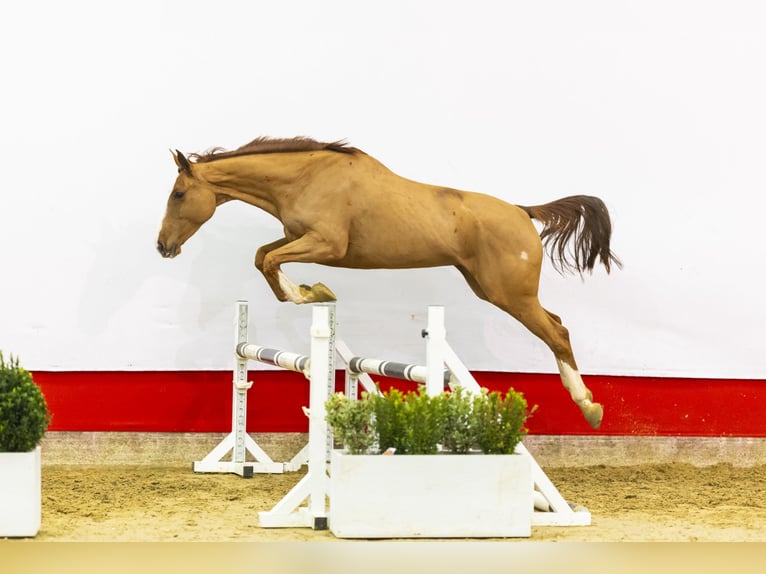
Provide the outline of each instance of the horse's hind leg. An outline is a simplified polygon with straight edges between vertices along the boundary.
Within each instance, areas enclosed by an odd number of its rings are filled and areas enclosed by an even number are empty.
[[[543,309],[536,297],[528,296],[519,298],[503,308],[516,318],[532,332],[545,342],[555,355],[562,383],[569,393],[572,399],[579,407],[589,424],[594,428],[598,428],[603,417],[603,406],[592,402],[592,393],[585,385],[579,372],[570,343],[568,330],[561,323],[559,318]]]
[[[495,274],[490,280],[479,281],[465,269],[461,269],[469,284],[476,293],[508,313],[518,320],[550,348],[556,359],[562,383],[589,423],[594,428],[599,428],[603,415],[603,406],[592,402],[592,393],[585,385],[579,373],[570,342],[568,330],[563,326],[560,318],[544,309],[540,304],[536,294],[536,289],[531,286],[531,282],[525,287],[511,281],[500,281]],[[492,268],[497,271],[497,265]]]
[[[563,326],[561,318],[557,315],[545,310],[546,314],[554,321],[559,325],[561,325],[563,330],[566,332],[566,338],[569,342],[568,331]],[[586,396],[588,400],[592,401],[592,394],[590,390],[585,387],[583,382],[583,387],[585,391]],[[559,362],[559,369],[562,380],[565,380],[565,376],[562,371],[564,370],[562,366],[568,364]],[[577,370],[573,355],[572,358],[572,365],[575,365],[573,368]],[[571,342],[570,344],[570,351],[571,349]],[[581,376],[580,379],[581,382]]]
[[[536,296],[519,297],[503,308],[522,323],[533,333],[543,340],[555,355],[562,383],[569,393],[572,399],[579,407],[589,424],[594,428],[599,428],[603,415],[603,406],[592,402],[592,393],[585,385],[580,375],[570,343],[568,330],[561,323],[559,318],[543,309]]]

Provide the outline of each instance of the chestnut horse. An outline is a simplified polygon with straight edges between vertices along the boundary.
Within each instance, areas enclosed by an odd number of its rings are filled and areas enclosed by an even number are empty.
[[[315,263],[337,267],[366,269],[381,268],[391,269],[454,266],[460,271],[475,294],[516,318],[551,349],[556,358],[562,382],[592,428],[598,428],[604,412],[582,381],[566,330],[559,317],[543,308],[537,299],[544,241],[558,271],[592,271],[598,259],[609,272],[611,265],[621,265],[610,249],[611,221],[602,200],[588,196],[573,196],[535,207],[516,206],[488,195],[423,184],[400,177],[372,157],[344,142],[324,143],[305,138],[285,139],[259,138],[231,152],[217,148],[207,153],[188,156],[172,151],[179,172],[168,200],[156,247],[164,258],[178,256],[184,243],[213,215],[217,206],[231,200],[240,200],[262,209],[281,221],[285,236],[257,249],[254,262],[279,301],[305,303],[335,300],[334,294],[325,285],[297,285],[280,270],[283,264],[293,262]],[[541,221],[543,229],[539,234],[531,219]]]

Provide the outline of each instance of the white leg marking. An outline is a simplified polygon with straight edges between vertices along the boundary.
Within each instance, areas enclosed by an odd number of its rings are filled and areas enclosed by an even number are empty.
[[[557,363],[559,368],[561,378],[564,386],[569,392],[572,399],[578,404],[584,401],[588,400],[588,392],[582,379],[578,371],[573,368],[566,363],[557,359]]]
[[[589,424],[594,428],[598,428],[601,423],[603,415],[603,406],[597,403],[593,403],[590,397],[590,393],[584,384],[578,371],[562,361],[557,360],[563,384],[569,392],[572,399],[578,406]]]
[[[280,287],[288,299],[294,303],[299,304],[304,302],[304,298],[301,296],[299,287],[293,282],[280,270],[278,273]]]
[[[525,251],[521,251],[520,256],[521,259],[526,261],[527,260],[529,259],[528,253]]]

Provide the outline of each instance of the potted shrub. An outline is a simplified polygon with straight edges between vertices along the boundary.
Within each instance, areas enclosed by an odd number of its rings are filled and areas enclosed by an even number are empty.
[[[41,525],[41,450],[39,444],[47,429],[50,419],[50,415],[41,390],[34,382],[30,373],[19,366],[18,358],[11,357],[7,363],[0,350],[0,537],[31,537],[36,535]]]
[[[352,454],[365,454],[375,445],[376,437],[373,428],[373,403],[369,400],[366,391],[360,401],[349,401],[343,393],[336,393],[330,396],[325,406],[327,413],[326,418],[328,422],[335,429],[336,437],[340,439],[346,449]]]
[[[513,453],[526,432],[525,423],[530,413],[524,397],[512,389],[504,394],[484,390],[478,395],[459,389],[430,397],[424,391],[403,393],[394,389],[385,394],[363,395],[361,400],[352,400],[341,394],[333,395],[327,402],[327,421],[344,449],[332,451],[331,466],[329,527],[336,536],[350,538],[530,537],[533,506],[533,484],[529,459]]]

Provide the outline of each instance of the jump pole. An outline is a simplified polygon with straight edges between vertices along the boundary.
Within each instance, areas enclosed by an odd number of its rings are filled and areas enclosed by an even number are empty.
[[[451,351],[446,341],[445,315],[443,306],[428,306],[427,327],[421,331],[421,335],[426,341],[426,365],[409,364],[372,358],[365,358],[354,355],[348,346],[340,340],[336,342],[336,351],[346,364],[346,395],[356,399],[359,382],[368,393],[378,393],[377,388],[369,375],[378,375],[425,384],[428,395],[434,396],[441,393],[447,388],[461,383],[447,363],[445,354]],[[464,378],[466,374],[471,375],[459,361],[453,363],[457,370]],[[478,385],[471,376],[468,385],[472,383],[479,389]]]

